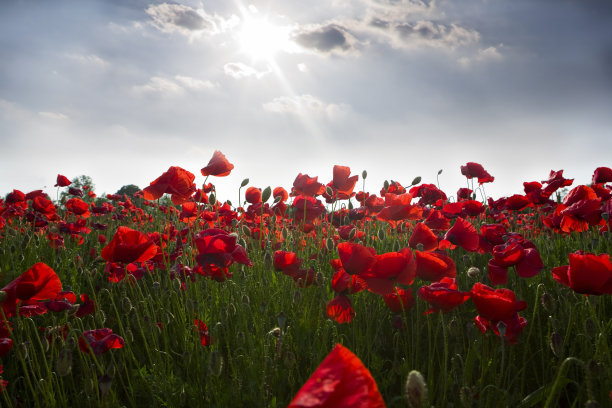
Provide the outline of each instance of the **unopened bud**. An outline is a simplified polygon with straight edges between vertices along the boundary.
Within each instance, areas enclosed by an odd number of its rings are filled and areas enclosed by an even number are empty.
[[[248,295],[244,294],[242,297],[242,303],[247,304],[251,303],[250,302],[250,299]]]
[[[99,389],[102,396],[103,396],[107,395],[110,391],[112,384],[112,378],[109,374],[104,374],[103,376],[99,378],[98,383]]]
[[[4,302],[4,301],[6,298],[6,292],[4,291],[0,291],[0,303]]]
[[[414,178],[411,184],[413,186],[414,186],[420,183],[422,179],[420,176],[418,176]]]
[[[282,331],[283,330],[284,330],[286,324],[287,318],[286,314],[282,311],[277,315],[277,320],[278,324]]]
[[[264,203],[270,198],[272,191],[270,186],[269,186],[265,188],[262,193],[262,202]]]
[[[333,196],[333,190],[330,186],[326,186],[325,191],[327,195],[332,196]]]
[[[444,169],[440,169],[437,174],[439,175],[442,174],[443,170]]]
[[[126,296],[121,299],[121,306],[123,310],[126,314],[130,312],[132,309],[133,308],[132,305],[130,298]]]
[[[249,182],[249,178],[245,178],[241,183],[241,187],[245,187]]]
[[[354,228],[349,232],[349,239],[350,241],[354,240],[357,230],[358,229]]]
[[[419,371],[413,370],[409,374],[405,386],[405,390],[406,396],[408,400],[408,405],[412,408],[420,408],[425,407],[426,402],[427,398],[427,386],[424,379],[422,375]]]
[[[383,229],[379,229],[377,235],[380,240],[384,240],[385,238],[385,231]]]
[[[553,297],[550,293],[544,292],[541,297],[541,303],[543,307],[548,313],[552,313],[555,309],[556,303]]]
[[[500,337],[504,337],[506,333],[506,330],[507,326],[505,322],[501,321],[500,320],[497,324],[497,328],[499,332]]]
[[[368,171],[364,170],[362,172],[362,178],[365,180],[367,177],[367,172]]]
[[[473,266],[468,269],[467,274],[470,278],[476,279],[477,278],[481,275],[481,273],[480,269],[474,266]]]
[[[332,251],[334,248],[334,242],[332,238],[327,238],[326,243],[326,247],[328,251]]]
[[[211,193],[209,196],[209,202],[211,205],[215,205],[216,203],[216,198],[214,193]]]
[[[71,371],[72,365],[72,356],[71,352],[69,348],[65,348],[60,351],[57,359],[55,363],[55,369],[56,373],[60,376],[64,376],[68,375]]]
[[[389,186],[389,182],[386,180],[385,180],[383,185],[385,190],[387,190],[388,192]]]
[[[220,376],[223,370],[223,365],[224,363],[223,358],[218,350],[214,350],[211,354],[210,358],[209,363],[208,369],[210,373],[211,374],[215,376]]]
[[[550,347],[554,355],[559,358],[562,354],[563,348],[563,340],[561,336],[558,332],[552,332],[550,338]]]

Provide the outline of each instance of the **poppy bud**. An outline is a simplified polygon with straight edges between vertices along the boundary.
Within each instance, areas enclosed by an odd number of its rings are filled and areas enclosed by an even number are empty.
[[[180,280],[178,279],[174,279],[172,283],[173,289],[178,293],[180,293],[180,291],[182,288],[182,284]]]
[[[121,299],[121,306],[123,310],[126,314],[130,312],[132,309],[132,304],[130,298],[126,296]]]
[[[411,184],[411,186],[412,186],[416,185],[420,183],[422,179],[420,176],[418,176],[414,178]]]
[[[56,373],[60,376],[65,376],[70,374],[72,366],[72,356],[71,352],[69,348],[65,348],[61,350],[55,363],[55,369]]]
[[[330,186],[326,186],[325,190],[327,195],[332,196],[333,196],[333,190]]]
[[[385,180],[383,185],[385,190],[387,190],[388,192],[389,186],[389,182],[386,180]]]
[[[500,334],[500,338],[501,336],[502,338],[505,336],[506,332],[507,325],[503,321],[499,321],[497,325],[497,328]]]
[[[379,229],[377,235],[378,237],[381,241],[385,239],[385,231],[383,229]]]
[[[405,393],[408,400],[408,405],[412,408],[420,408],[425,407],[426,402],[427,398],[427,386],[422,375],[419,371],[413,370],[409,374],[405,386]]]
[[[277,320],[278,324],[282,331],[283,328],[284,329],[286,324],[287,318],[286,314],[282,311],[277,315]]]
[[[23,360],[27,359],[28,355],[29,341],[27,341],[19,344],[17,348],[18,354],[20,355]]]
[[[300,303],[301,299],[302,299],[302,295],[301,291],[297,290],[298,291],[294,292],[293,301],[293,303],[297,304]]]
[[[267,186],[262,193],[262,197],[261,198],[263,203],[264,203],[270,198],[272,191],[270,186]]]
[[[211,193],[209,197],[209,203],[214,206],[216,203],[216,198],[214,193]]]
[[[332,251],[334,247],[334,242],[332,238],[327,238],[326,243],[326,247],[328,251]]]
[[[439,175],[442,174],[443,170],[444,169],[440,169],[437,174]]]
[[[356,228],[353,228],[349,233],[349,239],[350,241],[354,240],[355,236],[357,231]]]
[[[556,304],[554,299],[552,295],[546,292],[544,292],[541,297],[541,303],[544,308],[547,312],[552,313],[555,309]]]
[[[220,376],[222,372],[224,361],[223,363],[223,358],[219,352],[218,350],[214,350],[211,354],[208,368],[210,373],[215,376]]]
[[[250,299],[248,295],[244,294],[242,297],[242,303],[247,304],[247,305],[250,304]]]
[[[365,180],[367,177],[367,172],[368,171],[364,170],[362,172],[362,178]]]
[[[99,326],[104,326],[104,324],[106,320],[106,316],[103,310],[99,309],[95,314],[95,319]]]
[[[554,355],[559,358],[561,356],[563,349],[563,340],[561,336],[558,332],[552,332],[550,338],[550,347]]]
[[[585,404],[585,408],[599,408],[600,406],[600,404],[595,400],[588,400]]]
[[[104,374],[103,376],[99,378],[98,383],[99,389],[102,396],[103,396],[107,395],[110,391],[112,383],[112,378],[109,374]]]
[[[241,183],[241,186],[239,187],[245,187],[249,182],[249,178],[245,178]]]
[[[601,214],[601,217],[606,221],[610,220],[609,219],[609,213],[605,213],[605,212]]]
[[[481,273],[480,269],[474,266],[473,266],[468,269],[467,274],[470,278],[476,279],[479,277]]]
[[[4,291],[0,291],[0,303],[4,302],[4,301],[6,298],[6,292]]]

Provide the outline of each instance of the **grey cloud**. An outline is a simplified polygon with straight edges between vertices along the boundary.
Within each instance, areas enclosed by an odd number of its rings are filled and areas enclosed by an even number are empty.
[[[356,41],[354,37],[343,27],[337,24],[329,24],[313,28],[305,28],[293,36],[293,40],[300,45],[305,48],[317,51],[323,53],[342,52],[348,52],[355,49]]]
[[[163,4],[149,6],[145,11],[153,20],[153,24],[161,30],[167,32],[179,31],[185,34],[194,31],[207,31],[214,32],[217,28],[212,18],[203,12],[184,5],[163,3]]]

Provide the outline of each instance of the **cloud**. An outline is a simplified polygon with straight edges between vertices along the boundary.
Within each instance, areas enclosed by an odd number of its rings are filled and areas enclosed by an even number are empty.
[[[134,86],[132,89],[138,93],[158,93],[170,95],[173,94],[179,94],[188,89],[193,90],[200,91],[214,88],[216,86],[212,82],[181,75],[176,75],[173,79],[156,76],[151,78],[148,83],[144,85]]]
[[[94,54],[82,55],[84,54],[66,54],[66,57],[82,64],[102,67],[108,65],[108,62],[98,56]]]
[[[177,32],[189,36],[195,33],[215,33],[221,30],[215,19],[217,18],[207,14],[203,9],[194,9],[188,6],[177,4],[162,3],[158,5],[152,5],[147,8],[146,12],[153,20],[153,25],[162,31],[168,33]]]
[[[47,119],[56,120],[64,120],[68,119],[68,116],[64,114],[55,112],[41,111],[43,112],[38,112],[38,115],[43,118]]]
[[[295,31],[292,35],[292,40],[304,48],[317,52],[325,54],[330,54],[335,53],[346,54],[355,51],[358,43],[354,36],[344,27],[338,24],[331,23],[324,25],[313,25],[305,26]]]
[[[493,46],[483,49],[479,49],[475,55],[471,56],[465,56],[458,59],[458,63],[465,68],[469,67],[475,63],[479,63],[500,61],[504,58],[499,49],[503,47],[503,44],[501,44],[497,47]]]
[[[258,79],[271,72],[269,71],[259,71],[252,67],[243,63],[239,62],[232,62],[224,65],[224,70],[225,74],[235,79],[241,79],[249,77],[255,77]]]
[[[474,29],[466,28],[456,24],[451,24],[447,25],[426,20],[420,20],[416,22],[397,22],[378,19],[370,21],[370,26],[379,29],[383,35],[387,36],[392,46],[396,48],[409,48],[422,47],[445,48],[453,50],[459,47],[463,47],[472,46],[479,43],[480,39],[480,33]]]
[[[309,94],[295,96],[283,96],[275,98],[270,102],[262,104],[264,110],[275,113],[283,113],[299,115],[310,114],[322,114],[330,118],[335,118],[344,114],[349,111],[349,106],[345,104],[339,104],[327,103]]]

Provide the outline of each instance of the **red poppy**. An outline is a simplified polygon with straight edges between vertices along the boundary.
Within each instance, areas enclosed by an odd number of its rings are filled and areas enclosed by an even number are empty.
[[[347,242],[343,242],[337,246],[342,266],[348,274],[356,274],[358,275],[368,270],[376,261],[375,255],[376,255],[374,248],[364,246],[359,244]]]
[[[47,218],[52,219],[56,217],[56,208],[51,200],[49,200],[42,196],[38,195],[33,199],[32,204],[32,208],[39,213],[45,215]]]
[[[452,278],[456,277],[456,269],[454,261],[449,257],[444,254],[437,252],[422,252],[417,250],[415,253],[416,254],[417,276],[422,279],[432,282],[440,281],[443,277],[448,277]]]
[[[39,262],[23,273],[3,288],[2,289],[5,293],[5,300],[1,303],[6,317],[15,315],[18,302],[21,301],[26,304],[33,304],[39,301],[49,299],[54,299],[61,291],[62,287],[61,282],[54,270],[44,263]]]
[[[195,321],[195,326],[200,338],[200,342],[202,346],[206,347],[210,345],[211,343],[211,339],[207,325],[203,322],[195,318],[194,323]]]
[[[472,190],[468,188],[460,188],[457,192],[457,198],[458,200],[471,199],[472,195]]]
[[[109,244],[102,249],[101,255],[107,262],[121,262],[125,263],[140,262],[146,261],[152,258],[157,254],[158,246],[146,235],[138,231],[121,225],[117,230]]]
[[[515,242],[509,242],[504,244],[493,247],[492,253],[496,262],[498,265],[506,267],[515,265],[521,261],[524,255],[523,251],[523,247],[519,244]]]
[[[155,180],[147,187],[143,189],[143,197],[147,200],[156,200],[166,193],[171,195],[172,202],[177,206],[189,200],[196,190],[194,182],[195,176],[188,171],[176,166],[171,166],[168,170]]]
[[[443,202],[447,200],[446,194],[441,190],[437,188],[434,184],[421,184],[423,185],[412,187],[408,192],[415,197],[420,197],[419,204],[422,205],[436,205],[440,206]]]
[[[79,338],[79,348],[84,353],[89,353],[91,349],[96,356],[115,348],[122,348],[124,345],[124,339],[118,335],[113,333],[111,329],[107,328],[90,330],[84,332],[82,337]]]
[[[297,256],[294,252],[284,251],[278,251],[274,252],[273,259],[273,264],[276,270],[282,271],[284,273],[291,276],[299,269],[302,263],[302,259],[297,257]]]
[[[430,229],[435,230],[446,230],[450,228],[450,219],[443,214],[443,212],[436,209],[432,209],[427,216],[424,222]]]
[[[412,196],[411,194],[407,193],[399,195],[389,193],[385,195],[385,207],[378,213],[378,218],[382,220],[392,221],[405,220],[418,220],[422,218],[423,208],[420,206],[415,204],[411,204]]]
[[[321,201],[313,197],[307,196],[298,196],[293,200],[292,206],[295,210],[293,216],[294,216],[294,220],[298,222],[302,221],[306,223],[311,223],[317,218],[324,214],[326,210]]]
[[[358,175],[350,176],[350,168],[346,166],[335,165],[333,169],[333,180],[331,186],[335,191],[337,199],[348,199],[351,195],[358,179]]]
[[[224,177],[229,175],[234,168],[234,165],[229,162],[224,154],[217,150],[214,153],[207,166],[201,169],[202,176],[209,176],[211,175],[220,177]]]
[[[252,266],[244,248],[237,243],[237,236],[220,229],[211,228],[198,233],[194,240],[198,251],[196,258],[200,268],[196,268],[196,272],[209,277],[217,281],[222,281],[232,276],[228,269],[234,262],[243,264],[248,266]]]
[[[596,255],[592,253],[585,253],[582,251],[569,254],[569,265],[556,267],[552,269],[552,277],[559,283],[565,286],[569,287],[577,293],[595,295],[612,294],[612,265],[609,254],[604,254]]]
[[[338,323],[349,323],[355,317],[355,313],[351,302],[349,298],[342,294],[338,294],[327,304],[326,309],[327,316],[332,319]]]
[[[417,293],[419,297],[427,302],[431,305],[431,312],[436,312],[441,310],[445,313],[465,302],[470,296],[470,292],[463,292],[459,291],[456,283],[456,279],[446,277],[439,281],[427,286],[422,286]]]
[[[72,187],[69,187],[68,193],[71,195],[77,196],[79,197],[83,197],[83,191],[80,189]]]
[[[275,187],[273,191],[273,196],[276,201],[277,197],[280,197],[280,202],[284,202],[287,201],[288,197],[288,194],[286,190],[282,187]]]
[[[526,325],[527,324],[527,320],[516,313],[513,317],[505,321],[491,322],[481,316],[476,316],[474,320],[477,328],[484,334],[490,329],[498,336],[501,336],[500,327],[503,325],[505,333],[504,336],[508,343],[508,344],[513,345],[518,342],[518,337]]]
[[[516,194],[508,197],[505,203],[505,209],[512,211],[520,211],[525,208],[533,204],[531,202],[526,196]]]
[[[290,403],[288,408],[336,408],[340,407],[349,408],[385,408],[384,401],[370,372],[354,353],[338,343],[311,376]]]
[[[80,304],[75,316],[81,318],[84,316],[94,313],[95,309],[96,309],[95,302],[89,298],[89,296],[85,294],[81,294],[80,298],[81,298],[82,303]]]
[[[312,197],[323,194],[325,190],[325,186],[317,181],[319,177],[310,177],[306,174],[299,173],[294,181],[291,196],[298,196],[300,195]]]
[[[383,299],[385,303],[390,310],[395,313],[401,313],[410,309],[414,306],[414,300],[411,289],[395,288],[392,292],[383,296]]]
[[[58,174],[57,177],[56,184],[53,186],[58,187],[65,187],[70,185],[71,183],[71,181],[66,177],[62,175]]]
[[[573,183],[573,179],[565,179],[563,176],[563,170],[555,171],[551,170],[550,172],[549,179],[541,182],[548,185],[544,188],[543,192],[550,196],[554,192],[560,188],[569,186]]]
[[[480,316],[491,321],[505,321],[513,319],[518,311],[524,310],[527,306],[526,301],[517,301],[514,292],[507,288],[494,289],[479,282],[477,282],[470,291],[474,304]]]
[[[378,255],[375,255],[375,262],[366,270],[358,275],[366,282],[369,291],[382,295],[386,295],[393,292],[395,283],[411,285],[416,275],[416,263],[414,260],[412,250],[405,248],[398,252],[390,252]]]
[[[67,201],[65,205],[67,210],[75,214],[83,217],[88,218],[90,214],[88,204],[82,200],[78,198],[72,198]]]
[[[423,247],[423,251],[430,251],[435,250],[438,246],[438,237],[434,233],[427,225],[422,222],[420,222],[415,225],[408,243],[410,247],[416,249],[420,243]]]
[[[245,193],[245,198],[248,203],[253,204],[262,202],[262,190],[258,188],[254,187],[248,187]]]
[[[478,233],[475,227],[469,222],[460,217],[456,221],[452,228],[449,229],[443,238],[454,244],[463,247],[466,251],[474,252],[478,250],[479,246],[479,240]]]
[[[344,269],[340,268],[333,274],[331,285],[332,290],[338,293],[342,293],[346,291],[350,294],[357,293],[365,289],[367,285],[365,281],[357,275],[351,275],[347,273]]]
[[[595,169],[592,179],[592,183],[595,184],[612,182],[612,169],[607,167],[599,167]]]
[[[0,338],[0,358],[3,357],[8,354],[8,353],[11,349],[13,345],[13,343],[12,339],[7,337],[2,337],[4,338]],[[0,394],[2,391],[2,387],[0,383]],[[0,373],[2,373],[1,369],[2,367],[0,364]]]
[[[468,162],[465,166],[461,166],[461,174],[467,177],[468,179],[477,178],[479,183],[480,184],[492,182],[494,181],[494,177],[489,174],[483,167],[482,165],[474,162]]]

